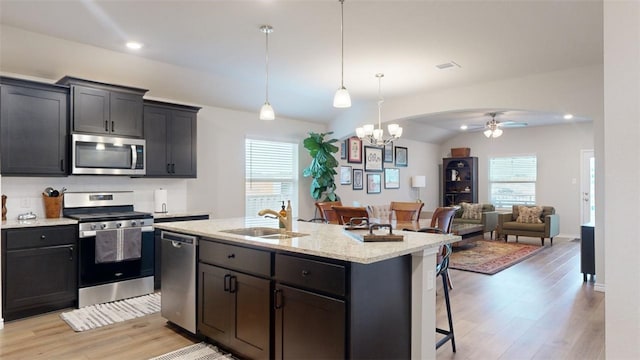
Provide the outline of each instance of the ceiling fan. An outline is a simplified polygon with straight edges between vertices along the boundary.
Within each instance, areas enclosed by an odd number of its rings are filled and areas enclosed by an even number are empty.
[[[485,129],[483,133],[487,138],[495,138],[501,136],[503,132],[502,128],[513,128],[524,127],[528,125],[528,124],[524,122],[508,121],[498,121],[494,118],[498,115],[502,115],[502,112],[491,112],[484,115],[490,116],[492,120],[487,121],[483,127],[482,125],[472,126],[478,129],[483,128]]]

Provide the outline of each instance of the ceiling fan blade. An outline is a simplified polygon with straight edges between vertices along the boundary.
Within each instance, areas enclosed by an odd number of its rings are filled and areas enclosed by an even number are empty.
[[[525,127],[529,124],[525,122],[506,121],[502,121],[504,122],[499,122],[499,124],[498,125],[505,128],[514,128]]]

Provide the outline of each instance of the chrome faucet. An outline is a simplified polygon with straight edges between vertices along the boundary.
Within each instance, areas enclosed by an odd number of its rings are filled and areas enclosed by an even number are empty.
[[[291,232],[292,230],[292,217],[290,208],[286,210],[286,216],[282,216],[279,212],[269,209],[264,209],[259,211],[258,214],[260,216],[271,217],[266,215],[271,215],[278,219],[280,223],[281,227],[283,227],[286,231]]]

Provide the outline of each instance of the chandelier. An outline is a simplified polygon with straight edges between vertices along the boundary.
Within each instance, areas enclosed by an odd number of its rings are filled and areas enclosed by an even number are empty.
[[[273,32],[273,28],[269,25],[264,25],[259,28],[261,32],[265,33],[266,41],[266,45],[265,68],[265,77],[266,79],[265,83],[266,101],[262,106],[260,110],[259,117],[260,120],[275,120],[275,114],[273,108],[269,102],[269,96],[268,85],[269,81],[268,64],[268,38],[269,34]]]
[[[492,138],[490,137],[496,138],[502,135],[503,134],[503,130],[499,128],[500,123],[495,120],[496,113],[491,113],[488,115],[492,115],[492,119],[486,123],[486,125],[487,129],[483,132],[484,134],[487,138]]]
[[[385,74],[379,73],[375,75],[378,79],[379,84],[378,91],[378,127],[376,130],[373,124],[367,124],[361,127],[356,128],[356,134],[360,139],[368,142],[373,145],[382,146],[387,144],[401,137],[403,128],[396,124],[389,124],[388,129],[390,137],[384,140],[384,132],[381,126],[381,109],[383,101],[384,101],[381,95],[381,80],[384,75]]]

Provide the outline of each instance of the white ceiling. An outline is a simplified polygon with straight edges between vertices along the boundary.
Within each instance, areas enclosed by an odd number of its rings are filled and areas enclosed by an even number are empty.
[[[132,52],[124,47],[124,41],[132,39],[145,44],[139,56],[215,75],[219,81],[208,94],[191,94],[195,102],[209,105],[256,112],[265,99],[265,35],[258,30],[262,24],[273,25],[274,31],[269,38],[269,62],[270,100],[278,116],[327,123],[346,110],[333,108],[331,104],[334,92],[340,86],[340,4],[338,0],[258,1],[173,1],[169,0],[105,1],[78,0],[22,1],[0,0],[0,23],[7,25],[120,52]],[[594,65],[602,63],[602,0],[474,1],[380,1],[346,0],[344,4],[344,82],[355,104],[375,103],[378,88],[375,73],[383,72],[382,91],[386,99],[399,98],[413,94],[533,74]],[[455,131],[462,123],[483,124],[489,119],[484,114],[493,111],[506,111],[497,120],[523,121],[532,126],[563,121],[560,114],[535,113],[503,109],[468,109],[452,113],[426,114],[412,120]],[[439,70],[434,66],[453,60],[462,67]]]

